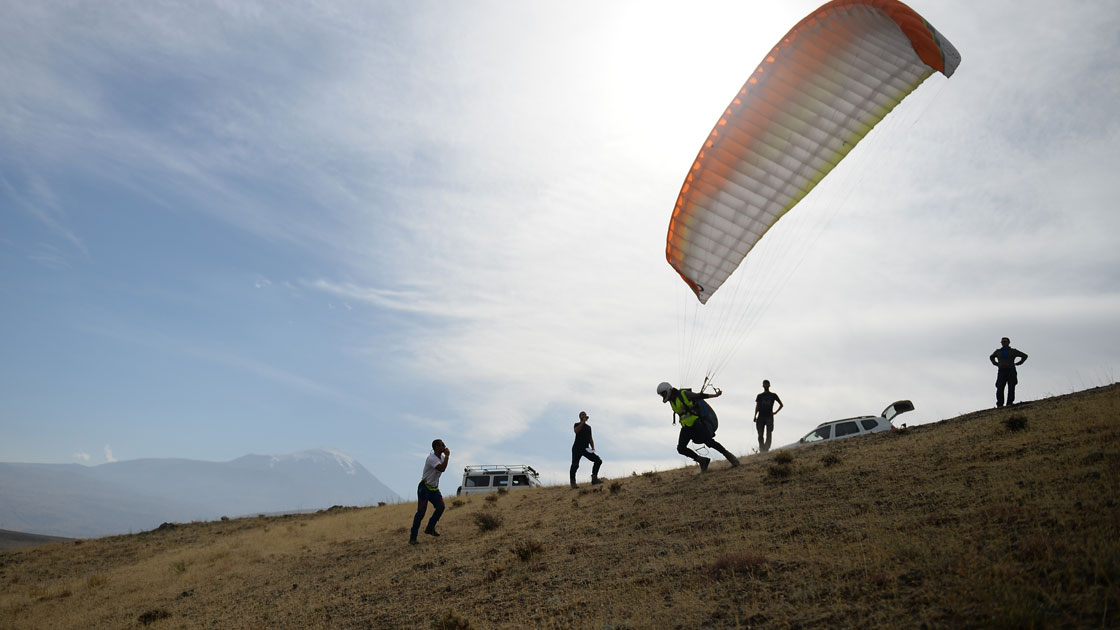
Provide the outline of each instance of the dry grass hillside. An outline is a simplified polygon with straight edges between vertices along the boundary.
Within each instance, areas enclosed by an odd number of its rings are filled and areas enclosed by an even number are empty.
[[[438,540],[424,536],[420,546],[406,545],[413,504],[334,510],[316,515],[258,518],[168,526],[140,534],[52,544],[0,553],[0,627],[7,628],[708,628],[1120,628],[1120,387],[1115,385],[1004,409],[982,411],[928,425],[825,445],[748,457],[737,470],[718,466],[701,476],[695,467],[629,476],[578,490],[558,487],[449,500]]]

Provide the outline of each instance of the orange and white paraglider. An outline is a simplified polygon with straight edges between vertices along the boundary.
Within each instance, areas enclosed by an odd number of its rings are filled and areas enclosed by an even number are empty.
[[[795,25],[762,60],[719,118],[689,170],[673,209],[666,240],[666,258],[701,304],[706,304],[774,225],[814,189],[863,138],[907,96],[935,72],[951,76],[960,64],[960,54],[938,31],[910,7],[896,0],[835,0],[820,7]],[[740,329],[747,330],[761,310],[737,308],[735,316],[708,314],[708,319],[720,321],[715,330],[697,334],[695,323],[682,329],[682,379],[691,380],[692,352],[708,334],[719,348],[738,345],[746,333],[728,332],[725,322],[741,317]],[[705,373],[705,384],[734,350],[720,349]],[[776,290],[758,281],[761,303],[773,298]],[[791,265],[776,265],[784,271]]]
[[[878,122],[935,71],[951,77],[961,60],[958,51],[912,8],[896,0],[835,0],[818,8],[786,34],[753,72],[717,122],[692,165],[679,194],[668,229],[666,258],[703,304],[721,286],[764,234],[819,183]]]

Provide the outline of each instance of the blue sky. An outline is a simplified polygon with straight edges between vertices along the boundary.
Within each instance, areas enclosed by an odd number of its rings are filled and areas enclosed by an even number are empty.
[[[587,409],[608,477],[680,465],[670,413],[653,391],[662,379],[697,386],[700,376],[681,347],[694,305],[664,258],[665,227],[685,172],[722,108],[772,45],[818,2],[403,2],[0,3],[0,461],[100,463],[117,459],[172,457],[225,461],[247,453],[286,453],[325,445],[342,449],[408,498],[433,437],[446,440],[454,464],[530,463],[554,483],[566,478],[572,423]],[[895,111],[793,214],[744,275],[745,300],[722,308],[749,313],[751,326],[717,375],[722,443],[743,454],[755,447],[750,417],[761,379],[769,378],[787,406],[777,419],[775,443],[792,442],[822,421],[878,411],[900,397],[915,401],[907,423],[935,421],[992,405],[994,372],[986,358],[1004,334],[1031,357],[1021,371],[1021,400],[1114,383],[1120,360],[1120,216],[1115,212],[1120,161],[1120,13],[1111,2],[951,2],[910,3],[958,47],[964,60],[954,78],[933,77]]]

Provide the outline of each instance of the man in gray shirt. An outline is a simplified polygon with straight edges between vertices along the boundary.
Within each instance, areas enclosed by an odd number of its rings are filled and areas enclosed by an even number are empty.
[[[756,397],[756,409],[754,415],[758,437],[760,454],[770,450],[774,421],[774,415],[784,407],[784,405],[778,395],[770,391],[770,380],[763,380],[762,384],[764,391]],[[778,408],[774,409],[774,402],[778,403]]]

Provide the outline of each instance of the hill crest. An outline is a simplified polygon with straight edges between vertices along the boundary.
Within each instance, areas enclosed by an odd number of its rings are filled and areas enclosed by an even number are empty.
[[[1120,514],[1115,490],[1120,484],[1120,389],[1116,385],[1000,410],[986,410],[931,424],[805,448],[746,457],[739,468],[715,467],[703,476],[693,467],[636,475],[577,490],[555,487],[449,499],[437,539],[427,537],[416,547],[405,544],[414,506],[408,503],[307,515],[187,524],[135,535],[50,545],[0,554],[0,625],[59,628],[136,626],[165,621],[177,627],[575,628],[1018,627],[1115,627],[1120,624]]]

